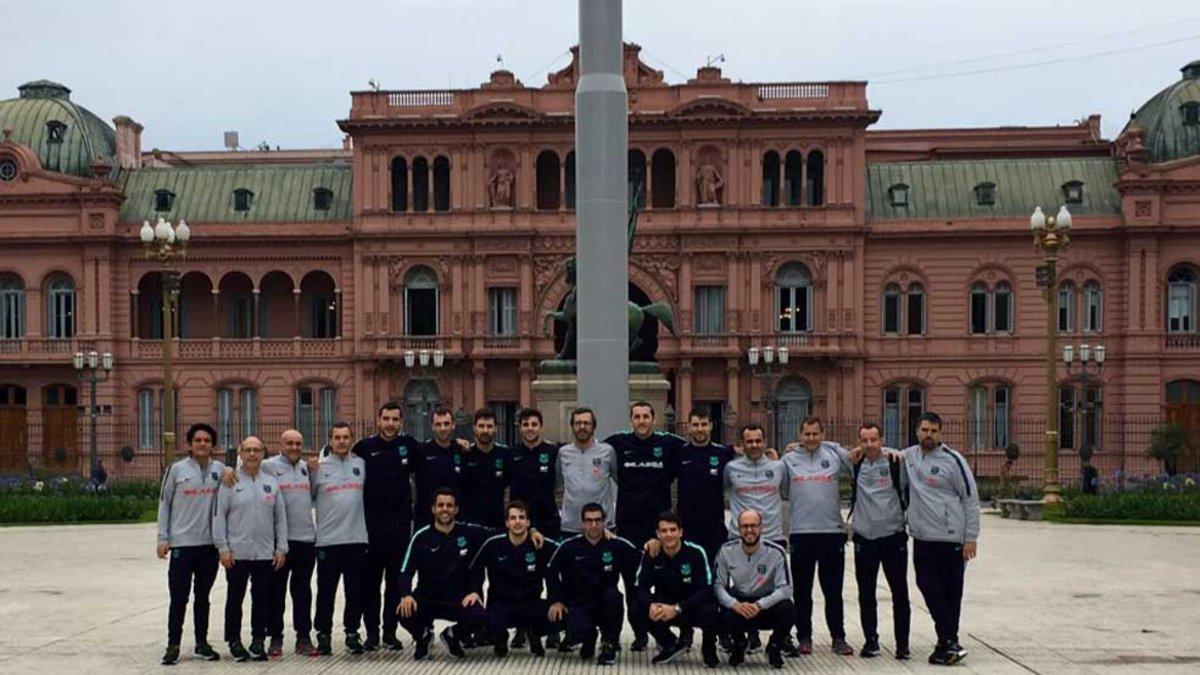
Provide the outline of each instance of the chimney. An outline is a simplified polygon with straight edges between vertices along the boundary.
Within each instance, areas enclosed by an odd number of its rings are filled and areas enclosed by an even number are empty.
[[[137,169],[142,167],[141,142],[141,134],[144,127],[129,117],[121,114],[113,119],[116,131],[117,145],[117,161],[119,169]]]

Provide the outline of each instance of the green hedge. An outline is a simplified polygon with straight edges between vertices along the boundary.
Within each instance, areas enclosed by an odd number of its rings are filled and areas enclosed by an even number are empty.
[[[0,493],[0,524],[28,524],[138,521],[145,512],[157,509],[157,500],[128,495],[44,494],[23,493]]]
[[[1066,496],[1063,517],[1106,520],[1200,521],[1200,491],[1193,490],[1186,492],[1138,492],[1091,495],[1076,494]]]

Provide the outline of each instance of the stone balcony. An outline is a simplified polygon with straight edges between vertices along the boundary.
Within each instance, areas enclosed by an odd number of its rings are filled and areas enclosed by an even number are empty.
[[[345,355],[346,343],[340,338],[321,339],[311,338],[227,338],[215,337],[207,339],[177,339],[174,358],[181,361],[200,360],[277,359],[283,360],[301,358],[331,358]],[[131,344],[131,358],[162,359],[162,340],[132,339]]]
[[[0,363],[24,363],[39,364],[60,363],[70,367],[72,355],[78,351],[86,352],[95,349],[95,341],[72,338],[22,337],[24,338],[0,339]]]
[[[1200,333],[1176,333],[1172,334],[1167,334],[1164,338],[1164,346],[1167,351],[1172,352],[1184,351],[1191,352],[1200,352]]]

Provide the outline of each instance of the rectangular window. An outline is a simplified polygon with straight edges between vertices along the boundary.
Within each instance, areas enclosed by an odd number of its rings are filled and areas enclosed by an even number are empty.
[[[322,445],[328,441],[330,431],[333,425],[338,419],[338,413],[336,395],[336,390],[329,387],[320,389],[320,414],[319,443]]]
[[[914,387],[907,390],[907,432],[906,437],[908,446],[917,444],[917,432],[919,425],[919,418],[924,412],[924,394],[923,390]]]
[[[1075,429],[1076,393],[1074,387],[1060,387],[1059,394],[1059,428],[1060,448],[1067,449],[1075,449]]]
[[[512,447],[519,441],[519,434],[517,423],[518,404],[514,402],[492,402],[487,405],[496,416],[496,434],[495,438],[496,442]]]
[[[994,430],[993,443],[994,448],[1002,449],[1006,448],[1009,442],[1009,425],[1010,391],[1007,387],[998,387],[993,390],[993,426]]]
[[[315,440],[314,418],[315,408],[312,388],[302,388],[296,390],[294,423],[296,428],[302,435],[304,439],[304,448],[309,449],[319,449],[324,443],[323,439]]]
[[[898,292],[885,292],[883,299],[883,334],[899,334],[900,318],[900,297]]]
[[[159,428],[155,416],[155,398],[153,390],[139,390],[138,395],[138,427],[139,449],[146,450],[153,450],[157,447],[156,434]]]
[[[405,314],[406,334],[412,336],[432,336],[437,334],[438,316],[438,292],[436,288],[406,288],[405,297],[407,310]]]
[[[901,448],[900,399],[900,390],[894,386],[884,390],[884,410],[883,419],[885,443],[888,447]]]
[[[910,289],[907,295],[907,334],[912,335],[922,335],[924,332],[924,293],[919,291],[914,291]]]
[[[228,316],[228,337],[238,339],[247,339],[251,337],[251,322],[253,303],[252,296],[243,294],[233,297]]]
[[[1192,332],[1194,323],[1192,314],[1193,300],[1193,286],[1181,283],[1173,283],[1169,286],[1168,309],[1168,331],[1173,332]]]
[[[698,334],[719,334],[724,332],[725,304],[725,288],[721,286],[697,286],[695,290],[694,319],[694,332]]]
[[[218,434],[217,447],[221,449],[228,449],[237,447],[237,441],[234,437],[233,398],[233,391],[227,388],[223,388],[217,391],[217,430]]]
[[[1013,314],[1012,310],[1013,300],[1012,292],[1005,290],[997,289],[995,296],[995,307],[994,330],[998,333],[1008,333],[1012,332],[1013,324]]]
[[[22,289],[7,288],[0,291],[0,339],[11,339],[24,337],[25,332],[25,294]]]
[[[488,289],[488,330],[489,334],[499,336],[511,336],[517,334],[517,289],[510,287],[493,287]]]
[[[986,334],[988,330],[987,323],[987,294],[985,290],[980,289],[972,291],[970,299],[971,323],[971,334]]]
[[[1074,332],[1074,295],[1073,288],[1069,286],[1063,286],[1058,293],[1058,331],[1061,333],[1070,333]]]
[[[75,296],[73,289],[51,289],[49,299],[49,308],[50,312],[48,324],[49,333],[48,338],[70,338],[74,336],[74,325]]]
[[[311,298],[310,311],[310,323],[308,335],[313,338],[324,339],[336,337],[336,303],[334,298],[326,295],[315,295]],[[260,307],[265,304],[260,302]]]
[[[976,450],[984,449],[986,444],[987,413],[988,395],[986,387],[973,387],[969,392],[971,449]]]
[[[1098,285],[1090,285],[1085,288],[1084,310],[1085,314],[1084,321],[1084,331],[1088,333],[1102,333],[1102,294]]]
[[[245,388],[240,391],[239,422],[240,420],[240,437],[243,438],[253,435],[258,435],[257,394],[257,390],[250,388]]]
[[[1095,450],[1100,446],[1101,437],[1102,405],[1101,390],[1094,387],[1088,387],[1082,390],[1083,399],[1079,417],[1081,446]]]

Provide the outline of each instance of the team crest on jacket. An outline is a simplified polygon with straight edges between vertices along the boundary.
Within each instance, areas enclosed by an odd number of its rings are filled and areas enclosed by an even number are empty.
[[[829,468],[830,466],[830,462],[824,458],[821,462],[822,469],[823,468]]]
[[[467,544],[467,540],[465,536],[459,536],[456,542],[458,547],[465,547]]]
[[[719,465],[719,457],[715,455],[711,455],[709,459],[709,464],[714,467]]]
[[[602,459],[600,458],[593,458],[592,462],[595,467],[599,467],[602,463]]]
[[[609,564],[613,562],[613,555],[611,551],[604,551],[601,557],[603,564]]]
[[[525,555],[525,559],[527,563],[531,563],[535,562],[536,558],[536,552],[527,552]]]
[[[766,478],[771,479],[775,478],[774,477],[774,471],[769,469],[768,468],[765,473]]]
[[[214,481],[219,480],[219,476],[217,471],[211,471],[211,476]]]
[[[408,448],[402,445],[398,447],[398,452],[401,457],[406,457],[408,454]]]
[[[934,466],[930,468],[930,473],[934,475],[938,474],[939,472],[939,467],[935,466]]]
[[[690,564],[686,563],[681,565],[680,571],[682,575],[690,575],[692,570]]]
[[[660,446],[655,446],[652,453],[655,458],[662,458],[663,454],[663,448]]]
[[[271,487],[272,486],[268,484],[265,484],[262,486],[264,493],[270,494],[272,492]]]
[[[304,467],[300,467],[300,472],[302,476],[307,476],[308,474],[308,470]]]
[[[548,464],[550,458],[549,453],[540,453],[538,457],[539,463],[544,464]]]
[[[352,473],[356,476],[362,475],[361,474],[361,472],[359,468],[355,467],[356,468],[352,468]]]
[[[766,574],[767,570],[767,565],[765,564],[758,564],[757,567],[757,572],[760,574]]]
[[[496,458],[494,461],[494,465],[496,469],[502,469],[504,463],[503,458]]]

